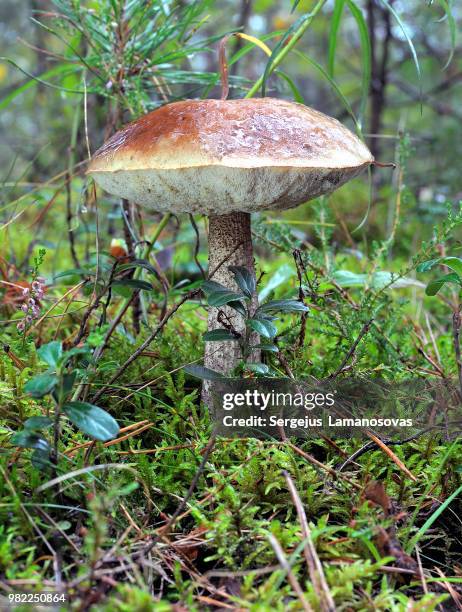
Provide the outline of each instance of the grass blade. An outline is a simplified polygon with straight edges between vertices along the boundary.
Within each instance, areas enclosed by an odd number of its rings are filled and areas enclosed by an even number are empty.
[[[448,22],[449,32],[450,30],[451,47],[448,59],[442,70],[446,70],[452,61],[454,54],[456,46],[457,25],[454,17],[452,13],[451,8],[446,0],[438,0],[438,2],[444,10]]]
[[[319,13],[327,0],[319,0],[311,12],[304,15],[293,24],[286,32],[273,51],[268,61],[263,75],[258,79],[247,93],[245,97],[250,99],[261,87],[263,97],[265,94],[265,85],[266,81],[274,69],[276,69],[286,56],[298,42],[310,25],[315,17]]]
[[[284,47],[289,38],[304,27],[309,18],[310,14],[305,14],[295,21],[286,31],[274,48],[265,68],[261,85],[262,97],[265,97],[266,93],[266,83],[272,71],[275,60],[279,53]]]
[[[345,0],[335,0],[334,10],[333,11],[329,36],[328,57],[328,73],[330,77],[334,78],[335,61],[335,57],[338,38],[338,33],[341,21]]]
[[[412,551],[415,546],[433,524],[459,494],[462,493],[462,484],[437,508],[437,510],[431,514],[416,534],[411,540],[409,545],[408,550]]]
[[[370,87],[371,77],[371,59],[372,55],[371,48],[371,44],[369,34],[368,27],[361,10],[352,0],[346,0],[349,8],[357,24],[359,33],[362,52],[362,64],[361,101],[358,121],[360,126],[362,126],[365,114]]]
[[[420,65],[415,47],[410,36],[407,31],[405,26],[401,18],[396,11],[390,4],[387,0],[380,0],[383,4],[390,12],[393,16],[399,25],[406,40],[410,50],[416,69],[418,77],[419,83],[420,95],[422,92],[422,88],[421,77],[422,77]]]
[[[359,130],[359,125],[358,120],[349,102],[342,92],[337,84],[334,80],[328,73],[320,64],[310,57],[305,53],[298,50],[299,49],[294,49],[292,52],[302,59],[308,62],[319,71],[323,78],[325,78],[341,101],[348,113],[349,113]]]
[[[295,101],[301,104],[305,104],[304,98],[300,91],[291,78],[291,77],[281,70],[278,70],[274,73],[279,77],[281,77],[288,85],[292,93],[293,97]]]
[[[37,77],[26,73],[27,76],[30,76],[30,80],[16,88],[16,89],[0,100],[0,110],[6,108],[15,98],[29,89],[35,86],[40,82],[46,85],[49,83],[44,83],[45,79],[47,79],[63,73],[67,71],[74,72],[81,68],[71,63],[65,63],[44,72]],[[8,61],[23,72],[24,72],[19,66],[8,60],[4,61]]]

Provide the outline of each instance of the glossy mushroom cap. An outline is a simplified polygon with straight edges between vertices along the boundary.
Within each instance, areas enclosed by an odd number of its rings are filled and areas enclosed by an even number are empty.
[[[133,201],[157,211],[226,214],[236,211],[251,212],[268,209],[287,209],[334,190],[358,174],[373,161],[371,153],[355,135],[336,120],[303,105],[272,98],[231,100],[190,100],[168,104],[127,125],[111,137],[95,154],[88,170],[100,186],[110,193]]]

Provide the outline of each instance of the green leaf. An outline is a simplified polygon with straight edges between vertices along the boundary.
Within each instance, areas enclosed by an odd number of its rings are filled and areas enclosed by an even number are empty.
[[[48,417],[42,416],[36,416],[28,418],[24,424],[24,428],[29,431],[38,431],[49,428],[53,424],[52,420]]]
[[[283,49],[287,42],[293,35],[298,33],[297,30],[304,31],[304,26],[310,23],[313,16],[311,12],[303,15],[298,19],[288,28],[275,46],[267,62],[263,76],[261,80],[261,85],[262,97],[265,97],[266,93],[266,83],[274,67],[274,64],[281,50]]]
[[[443,67],[443,71],[449,66],[453,58],[456,47],[457,25],[453,14],[451,8],[446,0],[437,0],[442,7],[444,11],[447,18],[450,33],[451,43],[451,47],[448,59]]]
[[[258,344],[251,347],[249,348],[254,349],[259,349],[263,351],[278,353],[279,349],[276,345],[272,344]]]
[[[231,302],[239,301],[245,299],[249,299],[243,295],[233,291],[227,289],[211,292],[213,293],[208,294],[207,299],[208,304],[213,307],[219,307],[227,304]]]
[[[13,446],[17,446],[23,448],[28,448],[39,449],[43,451],[48,451],[49,447],[49,442],[36,433],[25,430],[18,432],[11,437],[10,442]]]
[[[201,286],[201,290],[207,295],[213,292],[220,291],[228,291],[228,288],[221,284],[215,281],[208,280],[203,282]]]
[[[300,91],[291,78],[284,72],[280,70],[275,70],[274,74],[283,79],[288,85],[292,93],[294,100],[300,104],[305,104],[305,100]]]
[[[31,462],[34,467],[39,470],[44,470],[49,468],[53,465],[50,459],[50,454],[49,450],[45,450],[37,448],[32,452],[31,457]]]
[[[245,366],[246,369],[256,373],[258,374],[265,375],[269,373],[269,368],[266,364],[260,363],[247,363]]]
[[[330,20],[330,27],[328,51],[328,73],[332,79],[334,77],[335,63],[335,56],[338,38],[338,34],[343,10],[345,2],[345,0],[335,0],[334,8],[332,16]]]
[[[146,260],[140,259],[135,259],[129,263],[123,264],[117,267],[117,273],[118,273],[135,268],[140,268],[145,269],[158,278],[158,274],[154,266]]]
[[[141,280],[137,279],[133,279],[120,279],[114,280],[111,284],[111,286],[118,287],[124,287],[135,290],[138,289],[140,290],[153,291],[153,287],[151,283]]]
[[[396,20],[400,27],[409,47],[416,69],[417,74],[419,82],[420,92],[422,88],[421,81],[421,71],[419,62],[417,54],[413,43],[400,17],[394,8],[390,4],[387,0],[380,0],[390,12]]]
[[[91,351],[90,347],[86,346],[84,347],[75,347],[67,351],[65,351],[59,361],[59,365],[63,365],[67,363],[72,357],[77,356],[84,355],[89,356],[91,355]]]
[[[428,260],[420,264],[416,267],[417,272],[426,272],[432,269],[436,265],[445,265],[458,275],[461,280],[462,278],[462,259],[457,257],[451,256],[441,257],[436,259]]]
[[[289,300],[274,300],[266,303],[262,305],[258,308],[257,313],[260,312],[264,313],[267,312],[308,312],[309,308],[299,301],[295,300],[287,299]]]
[[[236,283],[246,296],[251,298],[255,291],[256,287],[256,281],[255,277],[247,268],[239,266],[231,266],[228,268],[232,273]]]
[[[75,381],[77,376],[77,372],[75,370],[65,375],[64,375],[62,379],[62,399],[66,398],[67,395],[72,391],[73,387]]]
[[[61,357],[63,352],[62,349],[62,343],[59,341],[53,341],[40,347],[37,351],[37,353],[41,360],[51,367],[56,368]]]
[[[437,258],[437,259],[428,260],[418,265],[416,269],[417,272],[426,272],[430,270],[439,262],[441,258]]]
[[[269,296],[271,292],[279,286],[287,281],[294,275],[292,266],[288,264],[284,264],[279,266],[277,270],[266,282],[264,287],[260,290],[258,295],[259,301],[263,301]]]
[[[318,62],[309,56],[305,53],[297,49],[293,49],[292,53],[293,53],[314,67],[329,84],[332,88],[339,99],[342,103],[346,110],[350,115],[357,126],[359,127],[359,123],[357,118],[348,100],[343,93],[335,81]]]
[[[14,90],[2,99],[0,101],[0,110],[1,110],[7,107],[13,99],[27,90],[35,86],[40,82],[42,82],[46,79],[65,72],[74,72],[80,69],[80,67],[76,67],[76,65],[72,63],[63,63],[47,71],[40,74],[39,78],[33,78]]]
[[[220,373],[213,370],[200,365],[192,364],[184,367],[184,371],[194,377],[204,380],[213,380],[211,381],[223,380],[225,377]]]
[[[209,331],[203,334],[203,339],[206,341],[236,341],[240,339],[225,329],[214,329],[216,330]]]
[[[438,264],[446,266],[452,270],[462,279],[462,259],[453,256],[444,257],[439,259]]]
[[[75,268],[76,269],[72,269],[66,270],[53,276],[54,281],[60,278],[66,277],[69,276],[95,276],[95,273],[90,271],[86,269],[80,268],[79,269]]]
[[[227,306],[235,310],[244,317],[246,317],[247,313],[245,307],[241,301],[232,301],[227,304]]]
[[[25,392],[29,394],[35,398],[40,398],[51,392],[54,389],[58,382],[57,376],[53,374],[48,374],[44,374],[38,375],[33,378],[26,383],[24,387]]]
[[[274,324],[269,321],[262,319],[254,319],[252,318],[247,320],[248,325],[255,331],[262,336],[270,339],[275,337],[277,333],[277,329]]]
[[[63,407],[63,411],[74,424],[84,433],[97,440],[105,442],[116,437],[119,432],[119,426],[113,417],[104,410],[92,404],[84,402],[75,401],[66,403]]]
[[[360,274],[347,270],[337,270],[332,274],[332,278],[340,287],[363,287],[367,284],[376,289],[382,289],[388,286],[391,289],[405,288],[413,286],[420,287],[425,286],[421,282],[411,278],[403,277],[394,279],[397,275],[387,271],[380,271],[375,273],[371,276],[367,274]]]
[[[424,524],[420,527],[418,531],[413,537],[407,548],[410,554],[418,542],[426,533],[431,527],[438,518],[447,508],[452,502],[456,498],[462,493],[462,485],[461,485],[442,503],[437,508],[426,520]]]
[[[447,283],[453,283],[458,284],[460,287],[461,285],[460,279],[458,275],[454,273],[450,273],[432,281],[427,285],[425,292],[428,296],[433,296],[437,294],[443,286]]]
[[[359,122],[361,126],[364,119],[370,88],[371,76],[372,54],[368,26],[361,10],[352,0],[346,0],[349,8],[357,24],[359,33],[362,52],[362,59],[361,100],[359,116]]]

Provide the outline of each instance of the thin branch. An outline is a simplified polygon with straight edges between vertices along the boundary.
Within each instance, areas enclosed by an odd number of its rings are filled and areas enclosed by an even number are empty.
[[[324,573],[322,565],[313,542],[305,511],[299,495],[294,483],[289,473],[284,470],[283,473],[296,509],[302,532],[303,539],[306,541],[304,552],[311,581],[321,604],[321,609],[325,612],[335,612],[335,603],[330,592]]]
[[[346,365],[355,352],[357,347],[362,339],[367,333],[370,327],[373,322],[373,319],[371,319],[365,323],[358,336],[340,365],[334,373],[329,376],[329,378],[334,379],[343,371]]]
[[[140,346],[124,363],[110,379],[96,394],[93,398],[93,402],[96,402],[104,394],[105,390],[117,380],[120,376],[141,354],[146,349],[162,330],[169,320],[186,301],[194,297],[200,293],[200,288],[187,293],[175,304],[168,310],[166,314],[154,330]]]
[[[268,534],[268,538],[280,565],[286,574],[289,582],[296,594],[304,611],[307,612],[314,612],[306,599],[302,589],[296,577],[292,571],[292,569],[279,542],[273,534]]]

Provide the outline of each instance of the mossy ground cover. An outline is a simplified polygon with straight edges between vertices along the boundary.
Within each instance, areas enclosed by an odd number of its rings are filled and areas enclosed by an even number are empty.
[[[323,565],[328,588],[338,609],[404,609],[408,604],[430,611],[457,594],[460,542],[459,497],[455,498],[415,540],[420,528],[460,486],[460,443],[432,433],[391,448],[393,457],[374,446],[340,471],[343,462],[366,443],[362,440],[261,441],[254,439],[218,439],[211,450],[208,445],[212,427],[207,409],[200,402],[200,382],[184,373],[183,365],[202,360],[207,308],[202,297],[185,302],[150,345],[109,387],[106,383],[146,339],[164,307],[159,280],[146,303],[148,318],[136,337],[129,318],[115,330],[96,365],[86,353],[69,362],[88,401],[102,388],[98,404],[116,419],[121,429],[116,442],[93,442],[64,416],[60,422],[57,465],[41,466],[31,462],[31,450],[11,446],[11,436],[31,417],[53,415],[54,403],[50,395],[35,400],[27,391],[27,381],[48,369],[36,347],[58,338],[69,351],[85,310],[93,300],[93,276],[67,300],[58,301],[80,278],[55,277],[70,264],[63,256],[41,306],[47,315],[25,336],[12,324],[4,328],[0,373],[2,389],[1,518],[0,562],[3,579],[25,590],[60,583],[76,609],[201,609],[227,606],[246,609],[300,609],[302,604],[290,580],[298,581],[305,601],[315,609],[322,605],[323,592],[315,589],[304,558],[302,527],[286,480],[289,474],[304,507],[316,553]],[[385,260],[356,261],[349,253],[335,253],[326,235],[307,251],[303,249],[305,302],[312,306],[306,318],[304,343],[298,343],[302,323],[298,314],[286,314],[276,322],[281,356],[270,353],[265,358],[278,375],[325,377],[338,368],[367,319],[376,323],[358,345],[347,371],[366,376],[378,373],[392,380],[413,376],[439,375],[439,367],[448,377],[456,371],[450,315],[445,302],[424,298],[422,287],[382,288],[369,284],[341,286],[341,270],[359,274],[372,268],[383,269]],[[290,246],[297,238],[289,224],[279,223],[276,228],[285,235],[275,243],[273,227],[262,218],[256,228],[263,297],[298,296],[298,277]],[[186,245],[190,229],[186,227],[173,239],[180,244],[170,270],[168,307],[197,281],[178,286],[190,267]],[[79,344],[97,351],[109,327],[95,310]],[[414,258],[394,260],[395,283],[405,269],[414,268],[434,246],[428,242]],[[451,214],[441,227],[449,245],[461,219]],[[52,279],[53,248],[48,249],[40,266],[40,274]],[[290,565],[290,574],[278,563],[271,537],[278,541]],[[426,330],[416,323],[416,310],[426,308],[433,322]],[[124,297],[114,295],[105,310],[110,322]],[[168,228],[158,249],[163,250],[173,238]],[[3,304],[14,321],[18,305]],[[416,477],[413,481],[399,466],[400,461]],[[101,259],[111,266],[110,255],[100,254]],[[442,332],[430,336],[434,324]],[[44,438],[52,440],[52,431],[44,431]],[[405,278],[417,278],[408,270]]]

